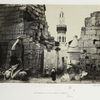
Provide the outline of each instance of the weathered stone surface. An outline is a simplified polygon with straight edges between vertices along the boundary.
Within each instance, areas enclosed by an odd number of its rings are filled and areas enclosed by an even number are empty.
[[[45,35],[45,32],[47,37],[50,37],[48,30],[45,13],[46,10],[45,5],[0,5],[0,46],[3,50],[2,51],[2,55],[3,55],[1,59],[2,59],[2,63],[1,66],[6,66],[3,64],[9,63],[10,50],[12,46],[15,41],[17,36],[21,35],[25,35],[24,44],[25,51],[24,56],[24,62],[25,68],[32,67],[30,68],[36,69],[35,71],[43,70],[42,69],[43,65],[42,62],[43,64],[42,58],[43,60],[43,51],[41,46],[37,49],[36,43],[33,42],[39,41],[40,42],[41,38],[40,38],[42,35],[42,39]],[[40,44],[42,43],[38,43]]]
[[[81,37],[79,41],[79,46],[81,50],[86,50],[86,52],[92,62],[92,59],[94,59],[98,62],[97,63],[99,63],[98,60],[99,62],[100,57],[99,53],[100,51],[100,47],[99,49],[100,45],[100,12],[98,11],[96,12],[94,12],[90,14],[90,17],[85,18],[85,27],[82,27],[81,30]],[[86,59],[84,57],[81,58]]]

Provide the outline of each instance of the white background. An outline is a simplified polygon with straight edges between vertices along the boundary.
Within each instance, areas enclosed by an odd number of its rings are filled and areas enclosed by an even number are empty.
[[[100,100],[100,85],[98,84],[92,85],[94,84],[41,84],[27,83],[29,84],[23,83],[25,84],[19,83],[21,84],[16,83],[4,84],[6,83],[1,83],[0,86],[0,100]],[[76,0],[39,0],[15,0],[0,0],[0,3],[6,4],[11,3],[34,3],[57,4],[88,4],[100,4],[100,1],[98,0],[80,0],[82,1]]]
[[[21,84],[13,83],[7,84],[3,83],[5,84],[0,84],[0,100],[100,100],[100,85],[80,84],[81,85],[77,84],[29,84],[31,83],[26,84],[26,83],[23,84],[19,83]]]
[[[90,4],[94,4],[92,5],[96,4],[100,4],[100,0],[0,0],[0,3],[6,4],[10,3],[9,4],[15,3],[13,4],[19,3],[17,4],[21,3],[28,4],[33,4],[31,3],[36,4],[40,4],[38,3],[45,4],[87,4],[85,5]]]

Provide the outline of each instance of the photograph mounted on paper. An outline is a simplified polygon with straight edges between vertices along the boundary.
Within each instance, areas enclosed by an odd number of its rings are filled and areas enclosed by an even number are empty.
[[[0,4],[0,83],[50,83],[58,84],[56,83],[73,84],[71,83],[79,84],[100,83],[100,9],[99,5],[60,5],[30,4]]]

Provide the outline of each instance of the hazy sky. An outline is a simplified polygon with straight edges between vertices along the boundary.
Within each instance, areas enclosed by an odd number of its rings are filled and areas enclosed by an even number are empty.
[[[67,41],[71,40],[72,39],[74,35],[78,35],[79,38],[81,31],[81,27],[84,26],[84,20],[86,17],[90,17],[90,13],[93,13],[95,11],[100,11],[100,6],[94,6],[90,5],[92,6],[87,5],[83,6],[85,5],[76,6],[78,5],[46,5],[46,18],[49,26],[49,30],[51,35],[56,37],[57,33],[56,30],[56,26],[59,22],[59,14],[61,10],[62,9],[64,13],[65,18],[65,22],[67,26],[67,34],[66,32],[67,36]]]

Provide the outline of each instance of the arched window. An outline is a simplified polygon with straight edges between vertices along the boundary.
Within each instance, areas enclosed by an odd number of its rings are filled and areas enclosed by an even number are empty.
[[[62,11],[60,14],[60,18],[63,18],[64,17],[64,13]]]
[[[61,36],[59,36],[59,42],[61,42]]]
[[[65,38],[65,43],[66,41],[66,36]]]
[[[64,36],[62,36],[62,42],[64,42]]]

